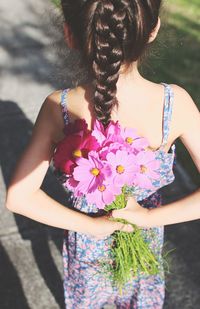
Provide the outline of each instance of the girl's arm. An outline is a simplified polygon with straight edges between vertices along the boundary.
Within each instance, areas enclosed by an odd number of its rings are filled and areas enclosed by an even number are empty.
[[[106,236],[119,229],[130,231],[130,225],[128,229],[122,224],[118,222],[113,222],[104,217],[98,218],[93,218],[85,214],[72,210],[57,202],[40,189],[44,178],[50,163],[57,143],[64,126],[61,110],[59,102],[60,98],[60,92],[55,92],[45,100],[41,108],[35,123],[31,139],[28,145],[17,164],[11,181],[7,190],[6,203],[6,207],[11,211],[25,216],[42,223],[59,228],[71,230],[92,235],[96,237]]]
[[[200,188],[197,191],[184,198],[161,207],[151,209],[147,209],[139,205],[134,198],[130,198],[125,209],[119,210],[114,210],[112,213],[114,218],[122,218],[141,227],[151,227],[179,223],[193,220],[200,219]],[[174,85],[176,105],[176,118],[174,122],[179,127],[180,133],[179,137],[188,150],[199,172],[200,172],[200,114],[193,100],[185,90],[179,87]]]
[[[164,206],[159,207],[151,209],[149,209],[142,207],[137,203],[135,199],[131,197],[127,202],[127,206],[123,209],[117,210],[113,210],[112,214],[114,218],[122,218],[126,220],[131,223],[138,225],[140,227],[153,227],[173,224],[200,219],[200,189],[199,189],[188,196],[177,201]]]

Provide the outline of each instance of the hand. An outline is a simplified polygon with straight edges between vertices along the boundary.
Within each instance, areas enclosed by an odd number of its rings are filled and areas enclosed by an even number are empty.
[[[134,231],[132,225],[110,220],[107,216],[103,216],[99,217],[93,218],[94,222],[92,229],[89,234],[93,236],[96,239],[102,239],[106,237],[111,235],[113,233],[118,230],[131,233],[132,232]]]
[[[137,225],[139,227],[151,227],[151,224],[149,216],[149,209],[142,207],[133,197],[129,197],[127,203],[126,207],[122,209],[112,211],[112,216],[115,218],[121,218],[126,220],[133,224]]]

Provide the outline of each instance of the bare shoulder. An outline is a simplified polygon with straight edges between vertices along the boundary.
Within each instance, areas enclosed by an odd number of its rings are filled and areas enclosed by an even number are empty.
[[[40,117],[44,119],[42,120],[48,123],[49,131],[51,132],[52,138],[55,144],[63,137],[64,121],[62,113],[61,104],[60,105],[61,100],[62,90],[56,90],[48,95],[44,101],[41,107],[38,117]]]
[[[191,100],[194,103],[190,94],[184,88],[178,85],[174,84],[170,84],[170,85],[172,88],[175,96],[177,100],[185,100],[183,101],[187,103],[189,100],[191,104]]]
[[[44,109],[44,114],[46,114],[50,122],[49,124],[53,132],[54,140],[55,143],[58,143],[64,136],[63,130],[65,125],[64,120],[61,104],[62,90],[58,90],[49,94],[46,98],[43,104],[42,109]],[[75,119],[84,117],[84,111],[87,110],[88,104],[86,99],[85,101],[85,92],[84,88],[80,87],[70,88],[65,94],[65,100],[67,112],[68,112],[69,120],[73,122]]]
[[[192,120],[200,121],[199,120],[199,111],[194,101],[189,93],[183,88],[175,84],[171,84],[172,89],[174,93],[174,101],[173,116],[174,125],[176,128],[177,133],[177,137],[181,137],[184,132],[188,130],[188,129],[191,125]]]
[[[174,122],[178,128],[179,132],[178,136],[185,146],[189,152],[197,168],[200,173],[200,141],[199,137],[200,131],[200,113],[195,103],[189,93],[184,89],[176,85],[172,85],[174,92]]]
[[[60,116],[61,116],[61,108],[60,104],[61,100],[62,90],[56,90],[48,95],[45,99],[42,105],[42,108],[46,110],[48,114],[52,115],[52,116],[56,122],[57,121],[60,119],[56,119]],[[55,113],[55,115],[53,114]],[[54,115],[54,118],[53,116]]]

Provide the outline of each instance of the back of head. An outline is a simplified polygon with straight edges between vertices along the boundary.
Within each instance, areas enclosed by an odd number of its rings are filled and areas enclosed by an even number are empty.
[[[117,89],[116,85],[119,77],[119,72],[122,64],[127,67],[137,60],[143,55],[148,43],[150,35],[156,26],[158,21],[161,0],[61,0],[62,8],[65,19],[73,34],[79,49],[82,53],[84,60],[88,67],[90,73],[95,84],[94,103],[94,109],[97,117],[105,126],[109,123],[113,107],[117,104],[116,93]]]

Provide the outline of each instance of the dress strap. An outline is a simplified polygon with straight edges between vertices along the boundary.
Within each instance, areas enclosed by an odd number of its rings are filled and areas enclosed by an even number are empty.
[[[170,129],[170,125],[172,117],[172,113],[174,100],[174,93],[171,86],[165,83],[162,83],[163,86],[164,84],[165,89],[164,93],[165,93],[164,105],[163,116],[163,136],[162,143],[160,148],[164,148],[164,147],[167,143]]]
[[[67,125],[69,122],[69,117],[67,107],[67,94],[70,89],[71,88],[67,88],[63,90],[62,89],[61,95],[61,99],[60,103],[61,103],[62,112],[64,120],[65,125]]]

